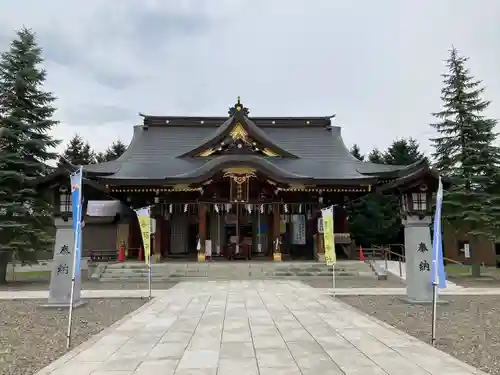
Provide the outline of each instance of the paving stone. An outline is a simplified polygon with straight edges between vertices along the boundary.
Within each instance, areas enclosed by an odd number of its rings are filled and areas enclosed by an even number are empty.
[[[148,355],[148,359],[180,359],[183,355],[186,349],[186,345],[182,343],[172,343],[168,342],[166,343],[162,343],[157,345],[150,351]]]
[[[281,335],[261,335],[253,337],[253,341],[255,349],[259,351],[261,349],[287,349],[286,344]]]
[[[140,364],[138,368],[134,372],[135,375],[152,375],[156,374],[167,375],[173,375],[177,367],[179,360],[177,359],[148,359]]]
[[[212,368],[216,368],[218,363],[219,355],[219,350],[213,350],[203,349],[197,350],[193,349],[189,349],[185,351],[185,352],[179,363],[179,369],[195,369]]]
[[[288,349],[261,349],[256,351],[258,363],[259,367],[287,367],[295,363]]]
[[[218,371],[217,375],[232,375],[236,374],[241,375],[259,375],[256,358],[242,358],[236,359],[224,358],[220,358],[218,365]]]
[[[192,282],[179,284],[157,299],[150,307],[100,339],[95,345],[78,354],[66,364],[61,364],[52,375],[146,374],[183,375],[271,375],[367,375],[395,374],[414,375],[463,375],[482,374],[453,358],[427,345],[377,321],[360,314],[319,291],[294,282],[248,281],[231,282]]]
[[[255,352],[254,347],[252,342],[224,342],[223,340],[221,347],[220,358],[255,358]]]
[[[299,369],[296,365],[290,365],[286,367],[259,367],[260,375],[301,375],[301,371]]]
[[[114,371],[133,371],[141,364],[142,360],[137,358],[118,358],[116,359],[110,358],[99,367],[99,370]]]

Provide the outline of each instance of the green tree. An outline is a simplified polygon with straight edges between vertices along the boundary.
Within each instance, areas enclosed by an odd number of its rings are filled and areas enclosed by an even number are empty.
[[[373,163],[382,164],[384,163],[384,156],[382,152],[379,151],[381,150],[375,149],[373,150],[368,155],[368,160]]]
[[[382,245],[392,243],[396,243],[401,230],[401,225],[399,201],[398,196],[394,195],[384,195],[374,193],[352,202],[347,207],[349,218],[349,229],[356,242],[364,247],[374,245]],[[369,155],[369,160],[380,164],[403,165],[410,165],[424,158],[424,155],[420,152],[418,142],[410,138],[410,139],[395,140],[388,149],[382,152],[375,148]]]
[[[76,133],[68,143],[68,144],[63,152],[59,158],[58,163],[58,167],[67,164],[68,162],[74,165],[81,165],[92,164],[96,163],[96,157],[88,142],[85,142],[81,136]]]
[[[372,193],[362,198],[354,201],[347,205],[349,230],[356,243],[364,247],[369,247],[373,245],[385,245],[396,242],[401,229],[401,221],[399,213],[399,201],[397,196],[388,195],[384,195],[376,193]]]
[[[120,140],[116,140],[118,141],[113,142],[109,148],[104,152],[101,152],[97,154],[96,158],[98,163],[100,163],[115,160],[119,158],[125,151],[128,147]]]
[[[35,262],[37,250],[46,250],[52,239],[47,230],[52,224],[50,199],[34,189],[33,180],[47,173],[47,163],[58,156],[50,151],[61,142],[51,137],[49,133],[57,123],[53,118],[55,97],[50,93],[43,90],[46,74],[45,70],[39,66],[43,62],[41,49],[37,44],[35,34],[30,30],[24,28],[16,32],[16,37],[10,44],[10,48],[0,55],[0,127],[7,129],[0,141],[0,283],[5,283],[7,265],[14,255],[23,262]]]
[[[351,147],[350,153],[359,160],[362,161],[364,161],[365,156],[361,154],[360,148],[359,145],[355,144]]]
[[[395,165],[409,165],[419,161],[426,157],[420,151],[418,142],[412,138],[404,139],[395,140],[388,149],[384,152],[383,156],[383,160],[384,164]]]
[[[438,121],[431,125],[439,135],[431,140],[435,149],[434,156],[436,168],[443,174],[451,178],[452,186],[445,191],[443,202],[443,217],[456,229],[466,234],[469,239],[473,263],[472,272],[474,276],[480,276],[480,260],[477,253],[477,237],[483,235],[494,238],[498,236],[499,223],[500,201],[498,193],[494,191],[492,184],[498,180],[498,169],[500,158],[499,150],[494,144],[497,135],[494,131],[496,120],[485,117],[484,112],[491,103],[483,98],[484,88],[481,81],[475,79],[466,66],[467,58],[460,55],[457,50],[453,47],[446,62],[448,72],[443,75],[443,87],[441,91],[442,111],[432,114]]]

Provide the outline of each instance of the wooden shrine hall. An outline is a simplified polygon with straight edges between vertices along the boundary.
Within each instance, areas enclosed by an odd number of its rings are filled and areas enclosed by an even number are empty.
[[[351,242],[345,208],[347,202],[381,188],[400,189],[422,195],[420,202],[429,200],[427,186],[435,180],[425,162],[409,166],[391,166],[359,161],[351,155],[342,139],[340,127],[332,125],[332,117],[252,117],[239,98],[226,117],[156,116],[141,114],[143,123],[134,127],[133,138],[125,153],[114,161],[84,166],[84,206],[87,211],[91,201],[115,200],[125,207],[110,214],[96,215],[86,211],[83,241],[84,253],[106,248],[124,246],[130,258],[134,249],[141,247],[141,238],[136,218],[131,209],[151,205],[155,231],[151,246],[155,261],[174,259],[197,259],[197,253],[211,255],[213,259],[272,259],[273,251],[281,252],[283,259],[322,259],[323,249],[318,223],[322,207],[335,205],[334,229],[337,255],[348,257]],[[55,217],[70,220],[71,208],[68,173],[59,171],[39,182],[54,191]],[[94,217],[108,215],[109,219]]]

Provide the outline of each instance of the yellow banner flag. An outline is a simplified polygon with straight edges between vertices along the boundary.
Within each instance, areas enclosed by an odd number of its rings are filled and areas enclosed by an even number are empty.
[[[334,238],[334,223],[333,206],[328,208],[322,209],[323,227],[324,248],[325,256],[325,261],[326,265],[331,266],[335,265],[336,263],[335,243]]]
[[[143,242],[144,254],[145,263],[149,265],[150,253],[151,224],[150,213],[150,207],[146,207],[139,209],[135,210],[137,215],[142,237]]]

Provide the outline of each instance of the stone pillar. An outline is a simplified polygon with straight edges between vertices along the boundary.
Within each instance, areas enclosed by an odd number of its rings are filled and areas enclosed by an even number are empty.
[[[206,217],[205,204],[203,203],[199,203],[198,214],[199,212],[199,232],[200,250],[198,250],[198,261],[204,261],[205,259],[205,242],[207,229],[206,226]]]
[[[74,262],[74,236],[72,219],[65,221],[57,217],[54,222],[56,229],[56,235],[54,247],[48,303],[43,306],[50,307],[69,307],[71,299],[70,297]],[[84,303],[80,300],[81,284],[82,277],[80,272],[75,281],[74,296],[73,294],[74,307],[80,306]],[[84,266],[83,261],[79,265]]]
[[[431,217],[426,216],[421,219],[416,216],[408,216],[403,222],[404,226],[406,267],[406,283],[407,287],[406,300],[412,303],[428,303],[432,302],[432,287],[431,280],[432,258],[432,249],[430,225],[432,221]]]

